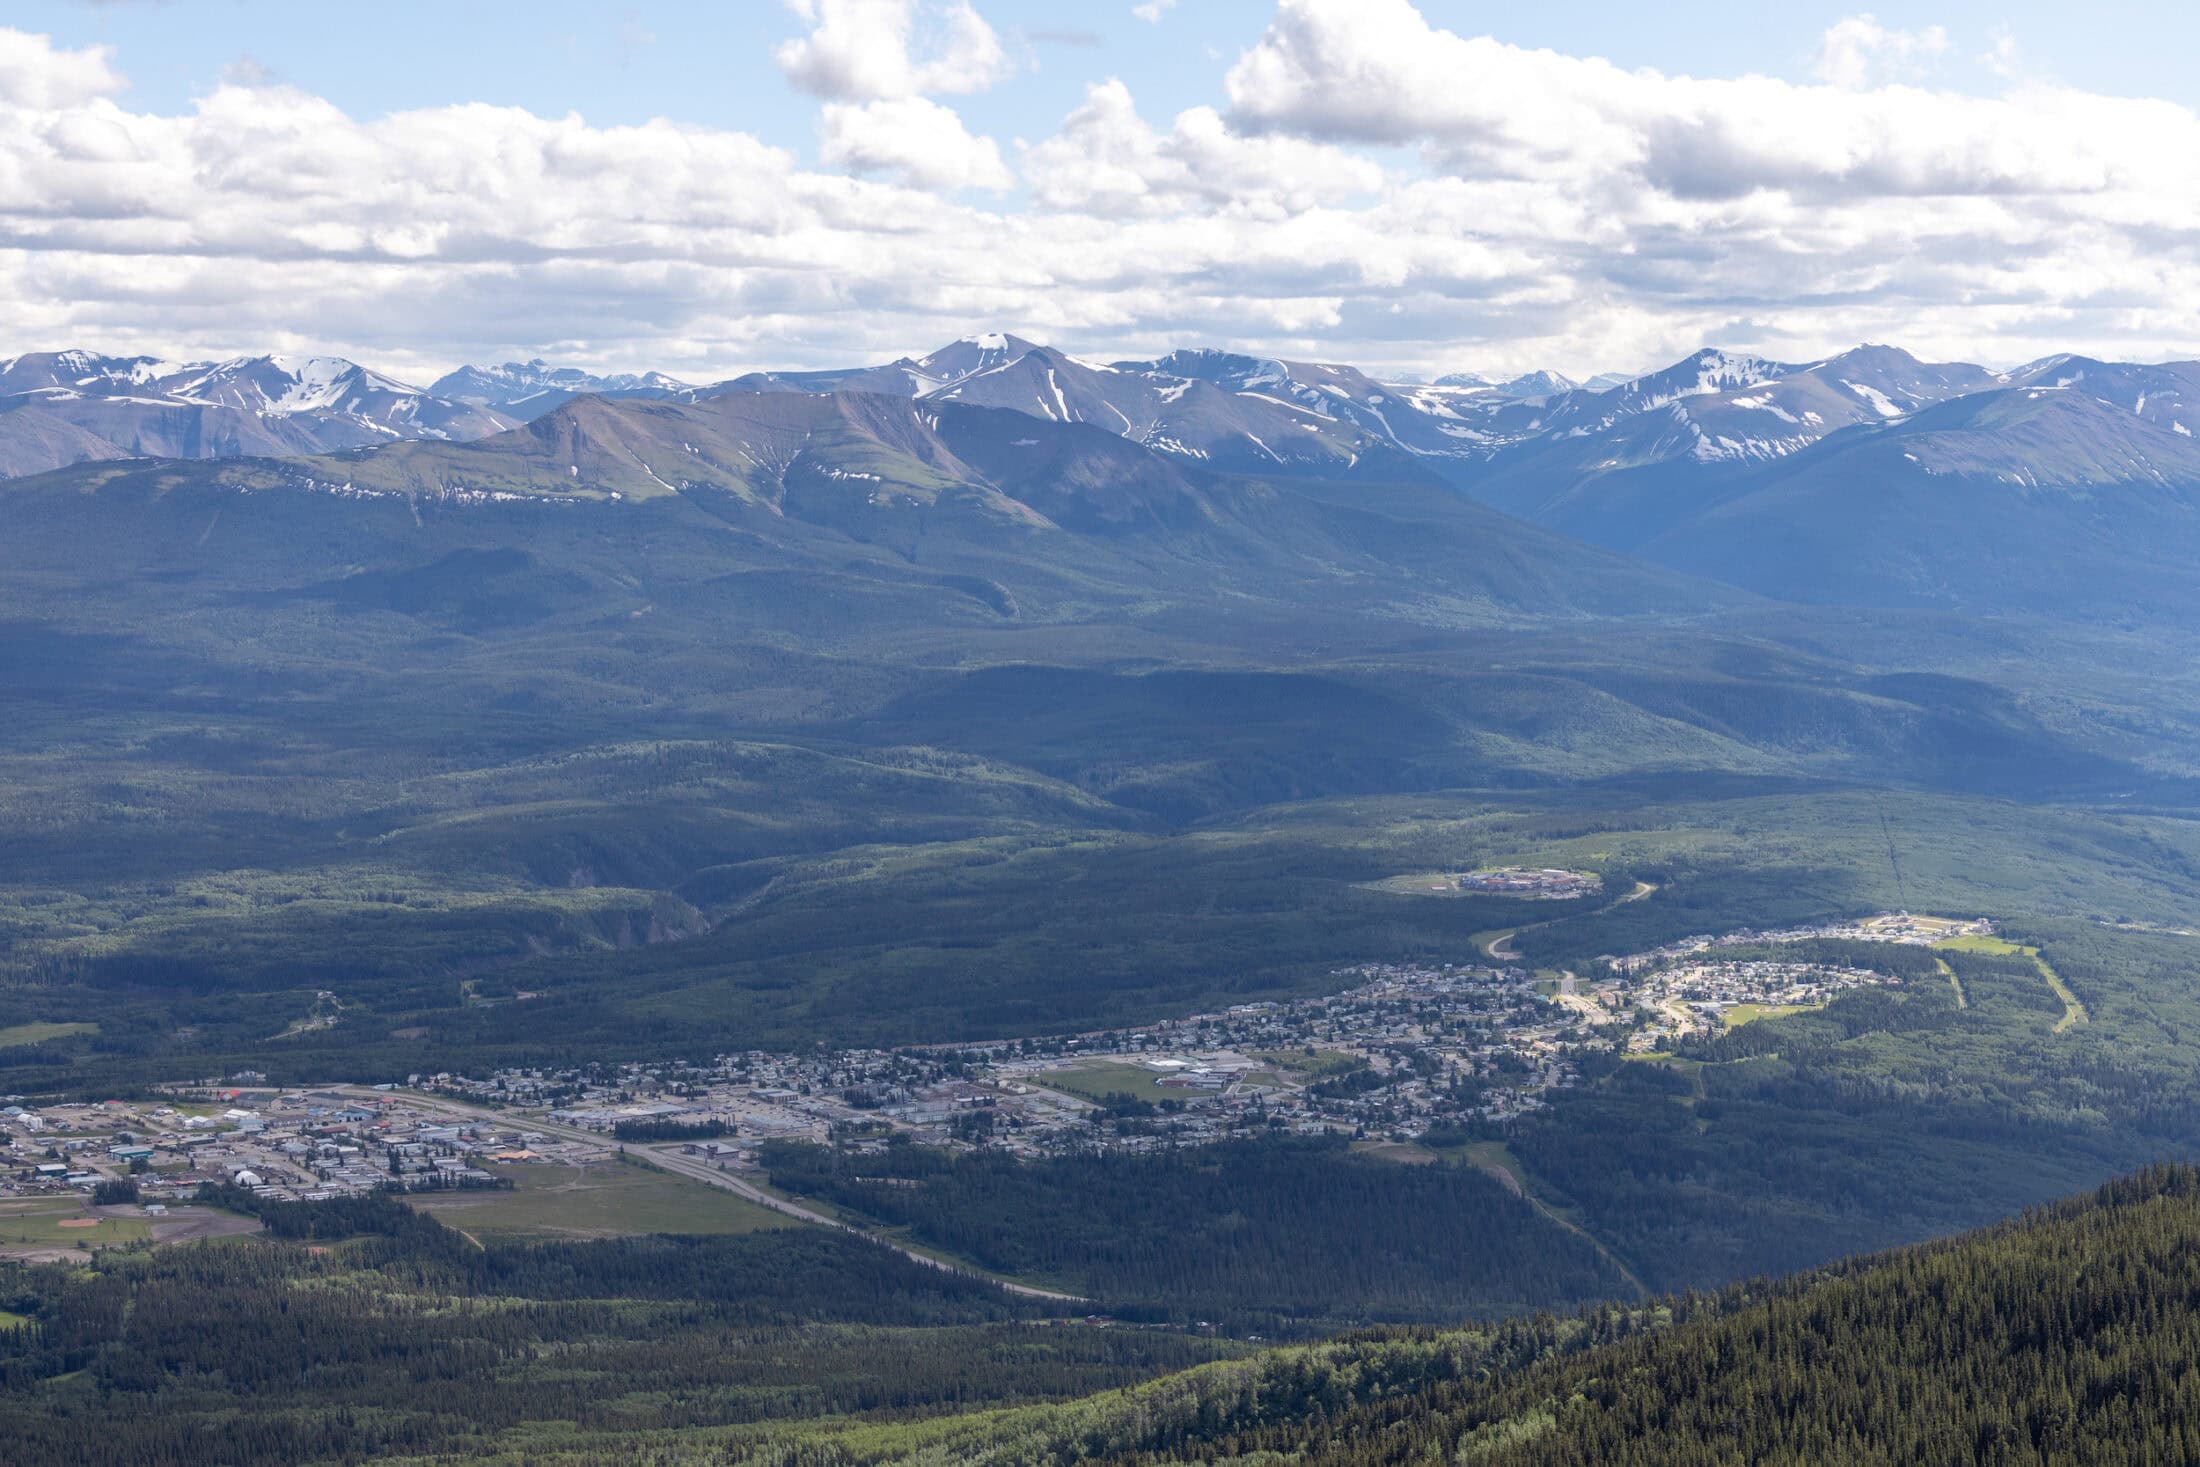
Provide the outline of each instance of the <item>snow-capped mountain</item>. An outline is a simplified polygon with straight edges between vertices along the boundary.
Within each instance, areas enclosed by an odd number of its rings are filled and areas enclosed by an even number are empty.
[[[1384,441],[1417,454],[1442,457],[1458,447],[1441,414],[1432,415],[1414,406],[1417,387],[1380,383],[1358,369],[1344,365],[1258,357],[1209,349],[1186,349],[1149,362],[1118,362],[1115,370],[1168,381],[1208,383],[1240,398],[1271,403],[1317,421],[1356,429],[1377,443]]]
[[[2186,362],[2151,364],[2108,363],[2076,355],[2059,355],[2025,365],[1996,379],[2011,386],[2066,389],[2124,408],[2147,422],[2188,437],[2200,429],[2200,363]]]
[[[1096,363],[1043,346],[1031,348],[925,395],[927,399],[1009,408],[1052,420],[1090,423],[1164,453],[1237,472],[1361,479],[1428,478],[1430,473],[1381,421],[1386,392],[1354,369],[1289,364],[1215,352],[1176,353],[1155,362]]]
[[[1006,333],[983,333],[961,338],[920,358],[901,357],[889,363],[853,368],[751,373],[719,384],[705,391],[820,392],[845,391],[871,392],[918,398],[951,386],[971,376],[1009,364],[1035,348],[1033,343]]]
[[[1790,364],[1710,348],[1604,391],[1579,389],[1546,399],[1467,404],[1467,417],[1484,432],[1485,454],[1459,477],[1493,501],[1532,517],[1581,500],[1585,481],[1679,462],[1710,467],[1770,462],[1800,451],[1841,429],[1899,418],[1922,407],[1995,385],[1994,375],[1972,364],[1927,364],[1896,348],[1868,345],[1816,363]]]
[[[1844,432],[1894,428],[1939,403],[1999,391],[2071,392],[2180,439],[2200,430],[2200,363],[2140,365],[2061,355],[2000,374],[1970,364],[1930,364],[1892,346],[1868,345],[1805,364],[1707,348],[1653,372],[1577,385],[1550,371],[1500,381],[1461,372],[1428,384],[1380,381],[1351,366],[1190,347],[1150,359],[1093,362],[1001,330],[965,336],[924,355],[853,368],[757,373],[702,387],[659,373],[600,375],[537,360],[460,368],[423,390],[340,358],[265,356],[186,365],[149,358],[48,351],[0,361],[0,477],[101,458],[302,455],[403,439],[464,440],[488,436],[587,396],[697,402],[730,395],[847,393],[1011,409],[1030,418],[1096,426],[1180,462],[1233,473],[1363,481],[1446,480],[1510,512],[1607,544],[1624,544],[1725,500],[1740,482]]]
[[[164,396],[185,402],[223,406],[265,418],[307,418],[339,434],[349,425],[389,438],[471,438],[502,430],[511,421],[474,404],[455,403],[340,358],[263,356],[186,369],[150,384]]]
[[[477,405],[452,402],[338,358],[267,356],[185,365],[144,357],[115,358],[79,351],[33,353],[0,362],[0,476],[21,475],[83,461],[141,456],[214,457],[315,453],[407,438],[465,439],[503,431],[515,420]]]
[[[1578,389],[1583,385],[1555,371],[1540,370],[1505,379],[1470,372],[1449,374],[1438,377],[1432,386],[1485,392],[1501,398],[1514,399],[1543,398]],[[1625,379],[1612,379],[1612,386]]]
[[[581,395],[662,399],[689,399],[699,389],[660,372],[596,375],[574,367],[551,367],[538,357],[526,362],[509,362],[493,366],[464,366],[431,383],[428,392],[439,398],[488,408],[522,421],[531,420]]]
[[[146,356],[116,358],[74,350],[30,353],[0,362],[0,397],[32,392],[85,395],[109,395],[145,387],[158,380],[184,370],[181,365]]]

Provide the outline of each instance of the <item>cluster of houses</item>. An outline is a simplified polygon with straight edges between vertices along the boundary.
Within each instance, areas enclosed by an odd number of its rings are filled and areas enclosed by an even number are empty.
[[[1456,886],[1460,891],[1504,895],[1533,899],[1560,900],[1596,894],[1602,887],[1601,878],[1594,873],[1555,868],[1536,869],[1508,867],[1464,873],[1456,878]]]
[[[759,1146],[771,1140],[856,1141],[900,1132],[931,1145],[993,1145],[1025,1156],[1094,1149],[1148,1150],[1281,1130],[1413,1137],[1441,1125],[1506,1119],[1543,1105],[1548,1090],[1575,1082],[1582,1016],[1549,1001],[1524,970],[1480,965],[1372,964],[1340,972],[1344,992],[1290,1002],[1252,1001],[1214,1012],[1132,1029],[927,1048],[724,1055],[702,1062],[501,1071],[486,1077],[414,1076],[411,1085],[608,1135],[685,1142],[693,1153],[732,1166],[749,1164]],[[1144,1105],[1100,1105],[1113,1083],[1094,1075],[1122,1075]]]
[[[502,1185],[499,1163],[607,1161],[623,1143],[676,1146],[725,1167],[753,1165],[759,1145],[777,1139],[870,1144],[898,1134],[941,1146],[997,1146],[1022,1155],[1195,1145],[1245,1133],[1337,1131],[1405,1139],[1518,1117],[1579,1078],[1581,1057],[1594,1050],[1638,1049],[1720,1025],[1737,1004],[1815,1006],[1850,988],[1895,980],[1865,967],[1721,955],[1721,949],[1826,938],[1911,943],[1991,930],[1991,924],[1889,914],[1855,922],[1697,938],[1601,962],[1598,982],[1539,983],[1523,968],[1478,964],[1369,964],[1339,972],[1342,992],[1286,1002],[1258,1001],[1138,1028],[927,1048],[727,1054],[700,1063],[612,1064],[407,1077],[404,1090],[277,1089],[251,1073],[177,1090],[157,1101],[40,1106],[9,1096],[0,1108],[0,1196],[95,1190],[101,1182],[130,1177],[151,1206],[191,1197],[203,1182],[228,1182],[274,1198],[314,1200],[392,1187],[407,1190]],[[411,1091],[491,1103],[500,1120],[457,1119]],[[1478,872],[1475,879],[1572,880],[1579,872]]]
[[[502,1185],[486,1162],[543,1158],[570,1145],[520,1128],[460,1125],[388,1093],[368,1100],[335,1092],[248,1088],[241,1077],[229,1084],[183,1089],[160,1101],[32,1106],[13,1101],[0,1111],[0,1197],[94,1190],[102,1181],[132,1180],[141,1199],[155,1206],[193,1198],[203,1183],[228,1183],[271,1198],[311,1201],[393,1187],[402,1190]]]

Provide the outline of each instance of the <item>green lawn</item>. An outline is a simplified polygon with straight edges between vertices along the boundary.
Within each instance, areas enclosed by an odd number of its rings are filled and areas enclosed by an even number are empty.
[[[1422,872],[1388,877],[1362,884],[1364,889],[1406,895],[1424,895],[1456,898],[1464,894],[1458,886],[1458,873],[1436,872]]]
[[[1284,1071],[1302,1080],[1310,1080],[1351,1071],[1364,1062],[1360,1058],[1345,1051],[1319,1048],[1310,1054],[1303,1049],[1283,1049],[1257,1052],[1254,1057],[1263,1060],[1277,1070]]]
[[[2036,949],[2024,946],[1999,937],[1987,935],[1964,935],[1938,941],[1931,945],[1935,948],[1995,955],[2010,955],[2017,954],[2036,955]]]
[[[150,1221],[140,1216],[103,1216],[96,1213],[78,1197],[69,1196],[0,1203],[0,1248],[61,1247],[97,1248],[148,1239],[151,1235]],[[63,1226],[63,1222],[77,1222],[96,1218],[93,1226]]]
[[[1164,1088],[1157,1083],[1163,1074],[1130,1063],[1094,1061],[1032,1076],[1035,1082],[1049,1088],[1097,1101],[1103,1100],[1110,1094],[1125,1093],[1153,1103],[1169,1099],[1184,1101],[1196,1098],[1207,1092],[1178,1087]]]
[[[0,1049],[27,1046],[74,1035],[95,1033],[99,1025],[89,1022],[29,1022],[0,1029]]]
[[[1729,1030],[1759,1019],[1777,1018],[1799,1013],[1814,1012],[1823,1005],[1778,1005],[1745,1003],[1735,1005],[1725,1011],[1722,1017],[1724,1027]]]
[[[413,1205],[481,1240],[536,1241],[659,1233],[688,1234],[736,1234],[800,1224],[715,1187],[629,1162],[616,1162],[586,1167],[521,1164],[488,1168],[516,1183],[513,1190],[427,1194],[410,1199]]]

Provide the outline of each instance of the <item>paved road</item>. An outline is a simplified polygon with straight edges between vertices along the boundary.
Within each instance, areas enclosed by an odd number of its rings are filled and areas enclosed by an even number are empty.
[[[1083,1296],[1046,1290],[1001,1279],[981,1271],[951,1264],[768,1192],[733,1173],[673,1149],[629,1145],[628,1151],[642,1155],[664,1170],[732,1192],[746,1200],[805,1223],[845,1231],[888,1248],[921,1265],[984,1280],[1018,1296],[1077,1303],[1090,1302]],[[407,1103],[459,1118],[486,1121],[596,1145],[618,1144],[604,1134],[528,1116],[520,1116],[441,1097],[403,1091]],[[334,1087],[339,1093],[366,1098],[386,1098],[387,1092],[350,1086]]]
[[[1590,912],[1552,918],[1513,929],[1500,931],[1490,936],[1484,946],[1485,955],[1494,960],[1504,962],[1518,962],[1522,956],[1515,945],[1515,940],[1519,935],[1560,923],[1605,914],[1619,906],[1643,900],[1656,892],[1657,885],[1639,880],[1631,891],[1611,902]]]

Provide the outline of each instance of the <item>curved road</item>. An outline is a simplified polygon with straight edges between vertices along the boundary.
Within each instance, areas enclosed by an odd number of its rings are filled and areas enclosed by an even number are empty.
[[[1482,948],[1487,957],[1502,962],[1518,962],[1522,956],[1512,942],[1518,935],[1562,922],[1601,915],[1620,906],[1645,899],[1658,889],[1656,885],[1638,880],[1630,892],[1603,906],[1586,913],[1574,913],[1488,934]]]

